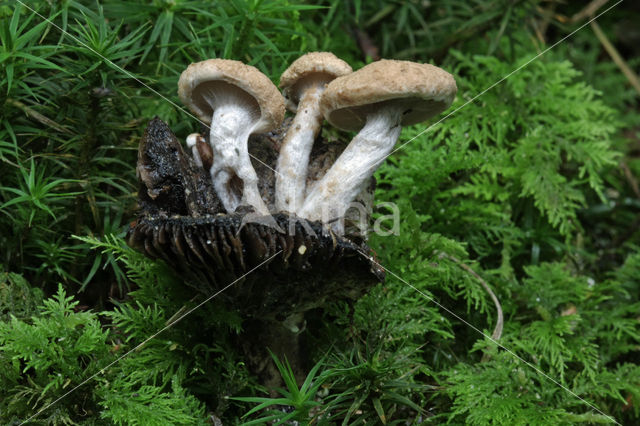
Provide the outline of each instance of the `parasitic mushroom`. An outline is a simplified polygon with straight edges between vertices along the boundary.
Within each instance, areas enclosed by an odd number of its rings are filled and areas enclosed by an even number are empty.
[[[210,145],[207,144],[205,139],[200,133],[193,133],[186,137],[186,144],[192,151],[192,156],[197,166],[202,167],[206,170],[209,171],[213,163],[213,153]]]
[[[377,168],[392,150],[400,134],[401,126],[417,124],[443,111],[451,105],[457,90],[456,84],[452,75],[434,65],[392,60],[381,60],[370,64],[353,73],[338,78],[329,83],[322,97],[321,106],[324,116],[330,124],[341,129],[359,132],[323,177],[309,191],[298,216],[312,220],[319,220],[326,224],[331,223],[336,232],[342,233],[342,225],[338,219],[343,218],[350,204]]]
[[[304,199],[307,174],[310,153],[315,139],[319,132],[323,118],[320,108],[320,100],[327,83],[338,77],[352,72],[352,68],[345,62],[328,52],[312,52],[302,56],[292,63],[282,75],[280,79],[280,86],[287,102],[287,108],[296,114],[281,146],[276,171],[276,182],[275,205],[278,211],[296,212],[302,205]]]
[[[214,188],[228,213],[232,213],[242,204],[246,204],[254,208],[257,213],[267,215],[269,211],[260,194],[258,187],[258,178],[250,160],[248,149],[248,139],[251,134],[267,132],[277,127],[283,121],[285,109],[283,97],[267,76],[254,67],[233,60],[212,59],[190,64],[180,77],[178,93],[182,102],[202,120],[210,125],[210,142],[213,153],[213,161],[210,171]]]

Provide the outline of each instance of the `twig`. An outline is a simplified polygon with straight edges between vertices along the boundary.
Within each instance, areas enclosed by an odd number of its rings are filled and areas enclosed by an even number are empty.
[[[592,0],[589,4],[580,11],[573,15],[570,20],[571,23],[575,23],[591,17],[596,14],[597,11],[610,0]]]
[[[179,309],[165,322],[165,326],[169,326],[173,325],[173,324],[181,315],[189,309],[188,305],[184,305]],[[195,296],[188,302],[193,303],[195,303],[197,300],[199,296]]]
[[[485,280],[476,273],[472,268],[465,264],[455,257],[444,252],[440,252],[438,258],[445,258],[452,261],[479,281],[482,286],[489,295],[493,301],[497,311],[497,321],[491,337],[496,341],[500,339],[502,334],[504,322],[503,313],[500,302]]]
[[[625,162],[621,162],[620,165],[621,169],[622,169],[625,176],[635,195],[640,199],[640,187],[637,180],[633,174],[629,167]]]
[[[357,28],[352,30],[355,39],[363,55],[365,60],[371,59],[371,60],[375,61],[380,60],[379,49],[375,43],[368,34],[364,31]]]
[[[589,22],[595,34],[607,52],[634,88],[640,95],[640,79],[627,64],[610,41],[609,40],[594,19],[594,21]]]
[[[546,44],[546,33],[551,21],[554,17],[555,13],[556,4],[554,1],[546,10],[538,6],[538,10],[542,17],[541,21],[535,22],[534,20],[534,27],[536,34],[541,42],[541,43]]]
[[[7,98],[5,102],[20,109],[28,116],[38,121],[42,124],[53,128],[62,133],[71,134],[71,132],[54,121],[43,115],[30,107],[19,101],[11,98]]]

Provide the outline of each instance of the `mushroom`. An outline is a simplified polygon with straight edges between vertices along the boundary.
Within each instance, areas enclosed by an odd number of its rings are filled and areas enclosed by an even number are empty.
[[[259,192],[257,175],[251,163],[248,151],[248,139],[251,134],[267,132],[276,128],[283,121],[285,109],[283,97],[270,79],[254,67],[232,60],[211,59],[192,64],[180,75],[178,93],[181,101],[204,122],[210,125],[210,142],[213,153],[213,161],[210,171],[214,188],[228,213],[232,213],[242,204],[246,204],[254,208],[257,213],[267,215],[269,211]]]
[[[321,106],[324,116],[330,124],[341,129],[359,132],[323,177],[312,186],[299,212],[299,216],[332,224],[333,230],[342,233],[341,219],[360,190],[377,168],[391,152],[400,134],[401,126],[419,123],[443,111],[451,105],[457,90],[456,84],[452,75],[435,66],[404,61],[382,60],[370,64],[353,73],[338,78],[329,83],[322,97]]]
[[[315,139],[318,134],[323,118],[320,108],[320,100],[326,84],[338,77],[352,72],[352,68],[345,62],[328,52],[312,52],[302,56],[292,63],[282,75],[280,81],[280,86],[287,102],[287,108],[296,114],[292,123],[281,146],[276,169],[276,181],[275,206],[278,211],[296,212],[302,205],[304,198],[305,186],[310,153]]]
[[[191,133],[186,139],[186,143],[188,147],[192,149],[192,156],[197,166],[202,167],[206,170],[210,170],[213,162],[213,154],[211,146],[207,144],[205,138],[201,134],[197,133]]]

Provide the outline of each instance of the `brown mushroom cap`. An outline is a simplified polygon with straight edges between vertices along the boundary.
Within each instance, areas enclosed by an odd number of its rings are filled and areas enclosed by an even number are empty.
[[[190,64],[180,77],[178,84],[178,94],[182,102],[203,121],[210,124],[213,113],[213,109],[203,95],[209,91],[214,90],[224,91],[234,88],[239,89],[239,96],[243,97],[245,102],[260,112],[260,124],[256,127],[255,132],[266,132],[275,128],[283,121],[285,112],[284,99],[270,79],[256,68],[235,60],[215,59],[211,59]]]
[[[328,84],[321,101],[321,107],[326,120],[334,126],[344,130],[357,131],[363,127],[368,113],[381,106],[394,104],[401,105],[405,112],[402,119],[402,125],[412,125],[423,121],[443,111],[451,105],[457,91],[456,83],[452,75],[436,66],[405,61],[389,60],[382,60],[372,63],[350,74],[337,78]]]
[[[338,77],[352,73],[352,68],[346,62],[340,59],[330,52],[312,52],[304,55],[293,62],[284,72],[281,76],[279,86],[282,90],[287,102],[287,108],[293,112],[297,112],[297,106],[301,94],[299,90],[302,86],[301,82],[309,77],[328,82]]]

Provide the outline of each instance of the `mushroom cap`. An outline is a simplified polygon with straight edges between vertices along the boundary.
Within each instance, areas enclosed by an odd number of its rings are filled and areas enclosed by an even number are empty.
[[[191,148],[196,145],[199,137],[201,138],[202,136],[198,133],[192,133],[188,135],[186,139],[186,143],[189,148]]]
[[[367,65],[355,72],[335,79],[326,88],[321,101],[321,108],[325,117],[330,124],[343,130],[358,131],[365,125],[367,114],[375,109],[386,106],[401,106],[405,112],[402,118],[401,125],[411,125],[424,121],[448,108],[452,103],[457,91],[455,80],[451,74],[433,65],[394,60],[380,60]]]
[[[296,112],[301,92],[300,90],[303,86],[302,81],[310,77],[326,83],[338,77],[351,73],[352,69],[350,65],[329,52],[310,52],[295,60],[284,72],[281,76],[279,86],[282,90],[287,103],[287,108],[293,112]]]
[[[275,128],[283,121],[285,112],[284,100],[278,89],[267,76],[254,67],[235,60],[217,59],[211,59],[190,64],[180,77],[178,84],[178,94],[182,102],[205,123],[210,124],[213,113],[213,109],[203,95],[207,91],[219,89],[226,92],[233,87],[240,89],[239,96],[260,111],[260,119],[254,131],[259,133],[269,131]]]

